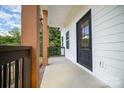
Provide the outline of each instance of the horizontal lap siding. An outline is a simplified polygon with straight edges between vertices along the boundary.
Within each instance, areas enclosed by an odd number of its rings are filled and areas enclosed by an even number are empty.
[[[64,40],[65,52],[65,56],[73,62],[76,62],[76,31],[75,33],[76,25],[74,24],[69,27],[65,29],[64,28],[64,32],[63,30],[61,35],[64,36]],[[66,32],[69,31],[69,49],[66,49]]]
[[[92,37],[93,43],[92,41],[93,49],[93,56],[94,72],[96,75],[98,77],[112,87],[124,87],[124,6],[96,6],[96,7],[92,9]]]
[[[92,45],[93,67],[93,71],[94,75],[112,87],[124,87],[124,6],[120,6],[115,5],[111,6],[85,6],[78,10],[79,12],[76,16],[74,15],[70,15],[75,17],[74,18],[70,23],[62,32],[62,36],[64,36],[64,46],[66,46],[65,37],[65,35],[66,31],[70,31],[70,39],[69,37],[70,43],[70,47],[69,49],[65,49],[65,56],[74,62],[76,62],[76,54],[77,56],[76,49],[77,49],[76,46],[77,41],[76,40],[76,24],[81,17],[83,17],[88,10],[91,9],[92,13]]]

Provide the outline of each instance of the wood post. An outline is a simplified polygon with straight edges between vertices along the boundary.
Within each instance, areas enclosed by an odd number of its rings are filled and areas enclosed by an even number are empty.
[[[25,46],[32,46],[32,78],[31,82],[32,86],[33,87],[35,88],[40,86],[40,81],[39,77],[40,79],[39,73],[40,75],[40,67],[39,69],[40,61],[39,63],[40,59],[40,37],[39,33],[40,34],[39,30],[40,26],[39,27],[40,21],[40,7],[37,5],[23,5],[22,8],[22,33],[21,40],[21,44]]]
[[[49,43],[48,36],[48,26],[47,22],[48,12],[47,10],[43,10],[43,60],[42,64],[45,65],[49,64],[48,63],[48,41]]]

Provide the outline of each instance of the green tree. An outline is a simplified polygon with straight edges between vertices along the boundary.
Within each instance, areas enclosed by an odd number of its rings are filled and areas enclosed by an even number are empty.
[[[16,27],[14,28],[10,31],[9,32],[10,35],[2,36],[0,36],[0,45],[20,45],[20,41],[21,41],[20,37],[21,37],[19,28]]]
[[[60,33],[59,28],[55,27],[49,27],[49,47],[60,47],[61,45],[61,37],[60,39],[61,35],[61,31]]]
[[[21,42],[21,35],[19,30],[20,29],[16,27],[14,28],[10,31],[9,30],[9,34],[14,38],[14,41],[12,41],[16,44],[20,44]]]
[[[49,34],[49,47],[60,47],[61,45],[61,37],[60,39],[61,35],[61,31],[60,33],[59,28],[55,27],[50,27],[48,28]],[[40,51],[42,51],[42,47],[43,39],[42,41],[43,38],[42,25],[39,26],[41,26],[40,29]],[[42,56],[42,52],[40,52],[40,56]]]

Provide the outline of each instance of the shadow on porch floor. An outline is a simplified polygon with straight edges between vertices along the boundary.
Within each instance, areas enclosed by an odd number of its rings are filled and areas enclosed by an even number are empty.
[[[73,63],[69,60],[64,57],[51,57],[53,58],[49,58],[49,64],[45,69],[44,75],[43,76],[42,83],[40,87],[43,88],[104,88],[109,87],[102,82],[94,77],[84,70]]]

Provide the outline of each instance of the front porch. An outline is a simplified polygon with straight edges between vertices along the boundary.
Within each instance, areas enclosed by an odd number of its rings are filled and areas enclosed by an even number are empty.
[[[21,87],[25,88],[29,87],[34,88],[59,87],[63,88],[70,87],[87,87],[102,88],[109,87],[100,81],[101,80],[112,87],[124,87],[123,79],[124,81],[123,74],[123,60],[124,62],[123,55],[124,55],[123,44],[124,44],[122,40],[124,36],[119,33],[123,33],[122,29],[124,24],[123,20],[123,9],[124,7],[120,6],[81,6],[39,6],[37,5],[27,6],[23,5],[22,8],[22,27],[21,42],[21,46],[0,46],[0,87],[6,88],[7,87],[11,87],[11,83],[12,83],[11,79],[15,82],[15,88]],[[65,51],[60,50],[60,54],[66,55],[63,57],[52,57],[48,59],[49,51],[49,27],[59,27],[61,32],[61,48],[65,49]],[[98,9],[96,12],[97,7],[101,11],[103,7],[107,13],[112,9],[113,11],[112,13],[116,15],[117,13],[113,10],[116,8],[121,11],[119,17],[113,19],[113,15],[107,16],[106,19],[107,24],[102,21],[104,20],[95,21],[93,20],[97,20],[97,16],[99,15]],[[93,16],[88,15],[88,20],[90,23],[87,23],[80,21],[80,17],[83,21],[82,17],[84,17],[91,8]],[[76,65],[78,63],[84,66],[89,66],[94,68],[90,69],[94,72],[90,74],[79,66]],[[43,39],[43,49],[40,51],[40,25],[42,25]],[[84,47],[82,42],[82,38],[90,38],[83,41],[89,40],[87,41],[91,43],[88,47],[85,41]],[[42,61],[42,68],[40,71],[40,52],[43,52]],[[84,29],[86,25],[89,29],[88,33],[82,30]],[[91,29],[91,21],[93,21],[92,26],[92,32]],[[11,71],[11,67],[15,68],[15,70]],[[85,35],[89,35],[89,33],[93,35],[88,36],[84,37]],[[105,16],[105,14],[101,13],[101,16]],[[101,29],[102,26],[105,25],[105,28]],[[76,34],[80,34],[80,38],[76,38],[79,36]],[[12,65],[13,61],[15,64],[14,66]],[[12,75],[11,76],[11,72],[15,72]],[[95,73],[95,77],[91,75]],[[77,27],[80,27],[78,32]],[[88,60],[88,59],[90,59],[90,65]],[[14,79],[10,77],[13,75]],[[108,19],[111,19],[109,23]],[[96,32],[100,32],[97,35]],[[110,42],[114,40],[116,42]],[[66,59],[66,57],[70,59],[70,60]],[[97,79],[98,76],[100,80]],[[79,22],[79,25],[76,23]],[[105,29],[107,28],[112,30]],[[100,37],[106,38],[104,39]],[[113,50],[111,50],[112,48],[113,46]],[[69,61],[72,60],[74,62]],[[73,63],[77,62],[76,64]],[[82,63],[85,62],[85,64]],[[76,33],[79,32],[81,33]],[[84,28],[83,27],[84,24]]]
[[[40,87],[43,88],[104,88],[108,87],[108,86],[104,84],[104,83],[97,79],[93,76],[91,75],[83,69],[76,65],[66,58],[64,57],[52,57],[48,59],[49,63],[49,64],[45,69],[41,85]]]

